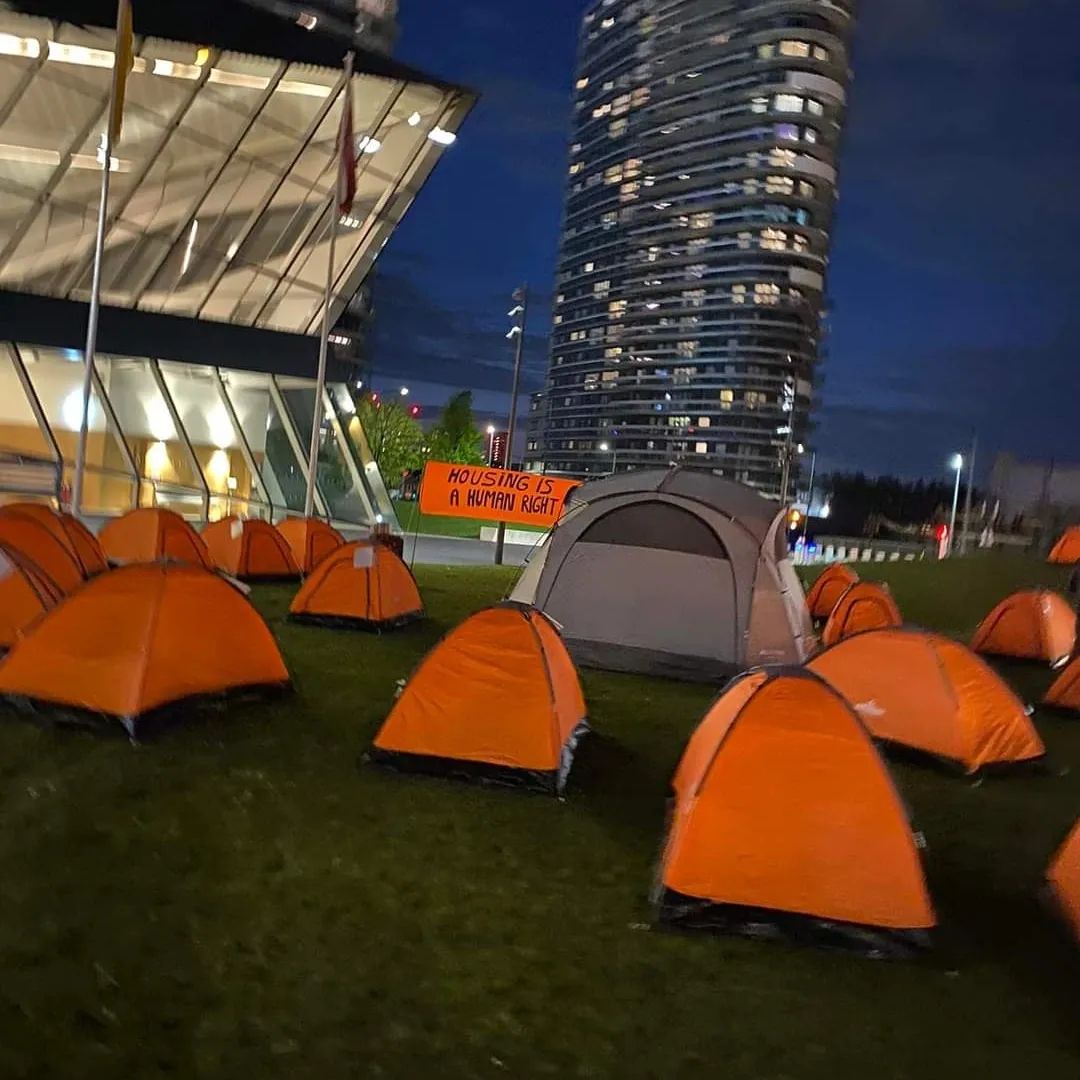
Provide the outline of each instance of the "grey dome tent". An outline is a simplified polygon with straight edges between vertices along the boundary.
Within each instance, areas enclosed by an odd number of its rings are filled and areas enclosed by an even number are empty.
[[[753,490],[703,469],[681,468],[635,471],[584,484],[572,492],[563,516],[536,550],[511,593],[511,600],[536,606],[560,625],[571,653],[578,664],[605,669],[709,681],[765,663],[802,663],[816,646],[803,592],[787,551],[783,510]]]

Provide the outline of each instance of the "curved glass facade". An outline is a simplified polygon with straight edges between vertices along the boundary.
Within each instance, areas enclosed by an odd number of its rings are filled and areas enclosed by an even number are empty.
[[[678,462],[706,465],[776,495],[791,446],[806,434],[821,333],[821,317],[836,185],[837,154],[845,108],[855,0],[601,0],[586,13],[582,29],[567,196],[560,254],[549,377],[544,401],[534,407],[527,454],[530,466],[578,476]]]

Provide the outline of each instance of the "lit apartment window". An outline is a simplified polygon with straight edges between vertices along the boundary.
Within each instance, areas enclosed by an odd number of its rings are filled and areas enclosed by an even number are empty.
[[[699,212],[690,216],[690,226],[695,229],[711,227],[715,221],[715,214],[712,212]]]
[[[768,111],[769,101],[767,97],[758,96],[753,98],[751,101],[751,111],[755,113],[764,113]]]
[[[632,94],[632,107],[639,107],[647,103],[650,98],[650,89],[647,87],[637,87]]]
[[[682,293],[683,298],[689,306],[697,308],[703,307],[706,297],[706,289],[697,289],[695,290],[687,290]]]
[[[578,91],[585,89],[589,83],[589,77],[585,76],[578,79],[575,86]]]
[[[627,178],[632,178],[640,175],[641,167],[642,163],[641,159],[635,158],[631,158],[626,161],[624,169],[624,176]]]
[[[795,151],[777,148],[770,151],[769,158],[769,164],[775,167],[793,167],[797,156]]]
[[[599,373],[589,373],[584,377],[583,386],[584,391],[594,391],[598,389],[599,385]]]
[[[583,270],[586,274],[592,272],[595,268],[595,263],[590,261],[583,264]]]
[[[594,119],[598,119],[610,114],[611,112],[611,102],[595,107],[592,114]]]
[[[618,116],[624,115],[630,110],[631,94],[623,94],[615,98],[612,104],[612,116]]]
[[[798,125],[784,123],[776,125],[774,129],[775,135],[778,139],[794,141],[798,141],[800,137]]]
[[[601,25],[601,29],[608,29],[614,26],[616,21],[615,17],[607,17],[602,20]]]
[[[804,129],[803,136],[804,140],[810,143],[817,143],[819,138],[816,129],[808,127]]]
[[[824,112],[824,108],[821,102],[814,99],[807,99],[806,102],[807,111],[814,115],[822,116]]]
[[[620,182],[623,177],[623,165],[619,165],[611,166],[606,169],[603,175],[605,184],[612,184]]]
[[[826,62],[830,60],[830,54],[828,50],[819,45],[814,45],[812,50],[813,56],[815,59]]]
[[[779,51],[781,55],[790,57],[809,58],[811,54],[811,47],[809,43],[800,41],[785,40],[780,42]]]
[[[781,290],[778,285],[771,283],[757,283],[755,286],[755,295],[754,299],[756,304],[773,306],[778,304]]]
[[[638,198],[638,193],[640,189],[640,182],[636,181],[631,181],[623,184],[620,188],[619,197],[621,203],[629,202]]]
[[[775,111],[782,112],[798,113],[803,111],[804,107],[804,100],[801,96],[790,94],[779,94],[775,96],[773,106]]]
[[[560,325],[563,320],[563,315],[555,315],[553,321],[554,325]]]
[[[698,418],[698,426],[703,428],[707,428],[711,426],[711,418],[707,416],[702,416]]]
[[[726,411],[731,409],[734,399],[734,391],[726,388],[725,390],[721,390],[719,396],[721,409]]]
[[[575,162],[570,166],[569,175],[572,176],[579,174],[584,168],[584,162]]]
[[[610,291],[610,280],[603,280],[595,283],[593,287],[593,292],[595,296],[602,297],[607,296]]]
[[[694,339],[689,341],[681,341],[677,343],[676,351],[678,356],[684,358],[693,358],[697,356],[699,346],[699,342]]]
[[[622,347],[610,347],[605,350],[604,355],[606,359],[616,359],[622,356]]]
[[[766,193],[773,194],[790,195],[794,193],[795,185],[795,180],[790,176],[770,176],[766,179],[765,188]]]
[[[800,197],[811,199],[815,197],[816,192],[813,184],[807,181],[800,180],[798,185]]]
[[[739,249],[746,250],[750,248],[752,239],[752,234],[749,232],[739,232],[737,239],[737,244]]]
[[[628,121],[624,118],[615,120],[610,124],[608,133],[610,138],[617,138],[623,136],[626,132],[628,128]]]
[[[616,211],[610,211],[604,213],[601,218],[601,224],[604,229],[608,229],[616,225],[618,216]]]
[[[759,58],[764,59],[769,59],[775,56],[776,52],[776,48],[774,43],[763,43],[758,46],[757,53]]]
[[[707,453],[708,448],[706,442],[695,442],[695,449],[696,453],[701,454]]]
[[[784,251],[787,247],[788,234],[784,230],[770,229],[764,229],[760,235],[760,245],[762,249],[776,251]]]
[[[765,393],[760,391],[745,391],[745,402],[748,408],[754,409],[767,403],[767,397]]]
[[[623,317],[627,309],[627,300],[618,300],[610,303],[608,310],[610,319],[619,319]]]

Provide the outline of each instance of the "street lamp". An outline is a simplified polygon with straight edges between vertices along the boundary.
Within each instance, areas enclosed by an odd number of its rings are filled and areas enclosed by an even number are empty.
[[[612,476],[616,472],[617,454],[617,447],[605,441],[598,444],[598,448],[601,452],[606,453],[610,451],[612,455],[611,472]]]
[[[493,424],[489,424],[486,429],[489,444],[488,449],[488,463],[489,467],[493,465],[494,457],[494,437],[496,433],[496,428]]]
[[[954,548],[956,523],[959,498],[960,482],[964,464],[964,457],[959,453],[955,453],[950,460],[950,466],[955,472],[955,481],[951,512],[948,542],[948,553],[951,557]]]
[[[408,387],[402,386],[399,391],[400,396],[404,397],[408,396],[410,392]]]

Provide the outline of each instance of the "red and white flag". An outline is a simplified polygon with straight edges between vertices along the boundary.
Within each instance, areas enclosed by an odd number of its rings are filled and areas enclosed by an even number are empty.
[[[339,214],[346,215],[351,213],[356,193],[356,146],[354,137],[352,72],[354,55],[350,52],[346,57],[344,102],[342,110],[337,149],[338,158],[337,203]]]

